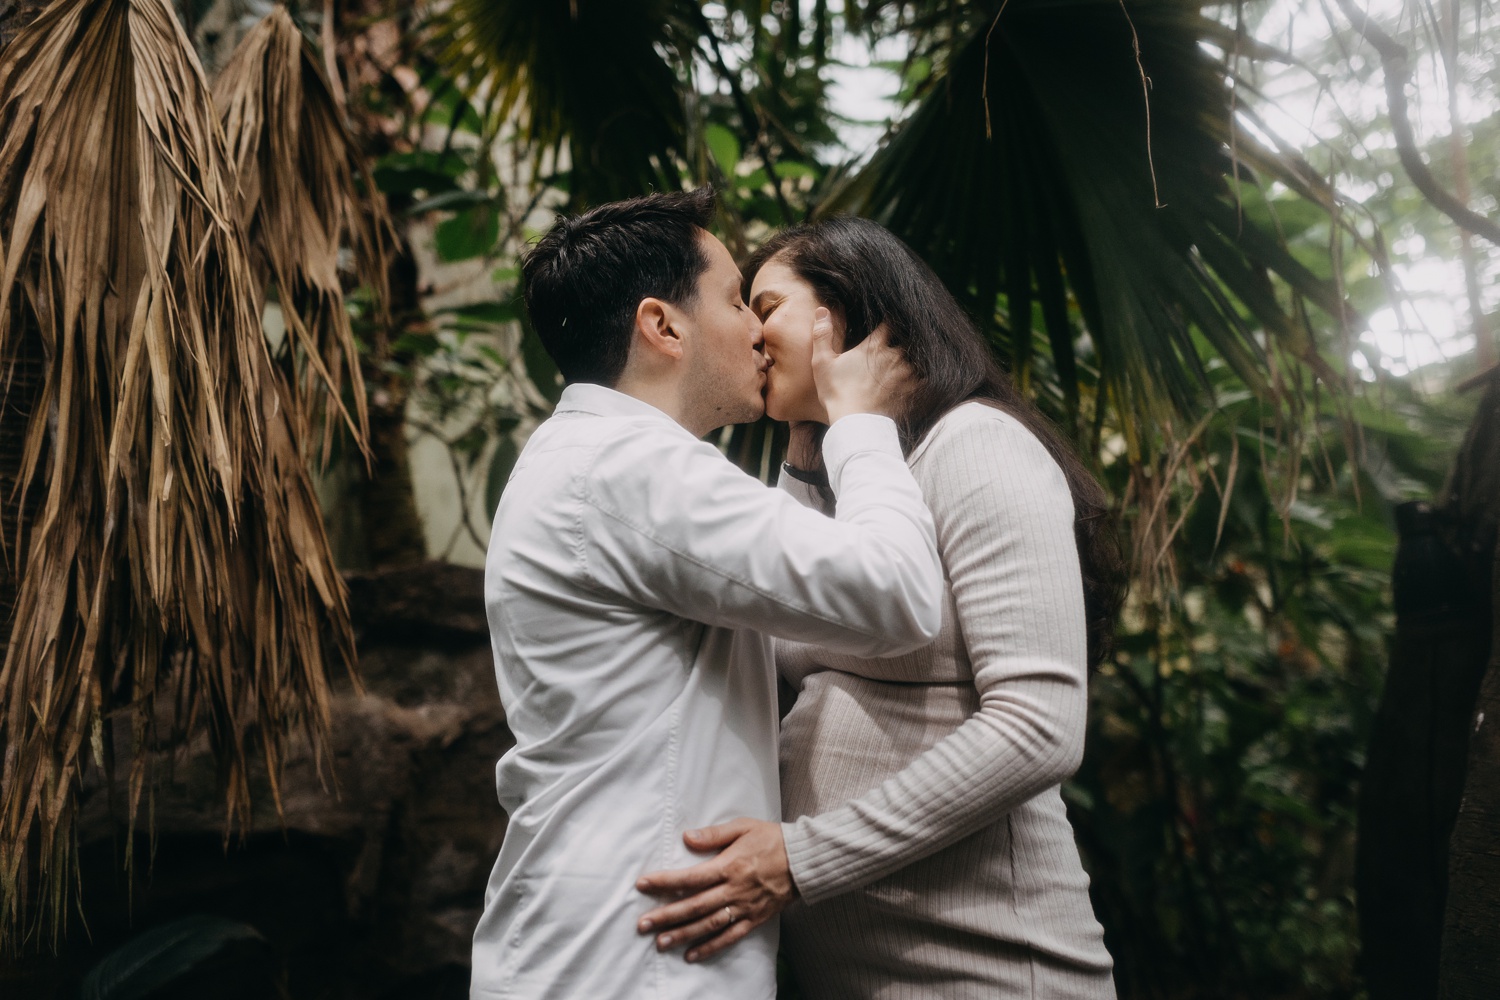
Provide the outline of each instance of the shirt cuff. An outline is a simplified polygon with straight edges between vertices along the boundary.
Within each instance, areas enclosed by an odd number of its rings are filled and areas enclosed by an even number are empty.
[[[825,434],[822,445],[824,460],[830,483],[836,494],[841,492],[840,485],[843,469],[848,460],[859,453],[871,451],[890,455],[904,463],[897,427],[893,419],[876,414],[858,413],[844,416],[835,422]]]

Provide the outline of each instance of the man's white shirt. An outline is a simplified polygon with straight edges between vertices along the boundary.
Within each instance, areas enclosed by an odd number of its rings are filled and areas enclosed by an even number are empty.
[[[680,949],[661,955],[635,922],[656,903],[633,888],[640,874],[704,861],[683,846],[682,832],[744,816],[778,821],[777,706],[770,637],[794,639],[861,656],[896,656],[931,642],[940,625],[942,580],[931,517],[901,454],[894,423],[877,415],[847,415],[828,430],[822,449],[838,505],[832,520],[748,476],[666,414],[638,399],[595,385],[575,384],[523,449],[496,513],[486,566],[486,601],[501,697],[517,745],[497,765],[498,798],[511,817],[474,938],[473,997],[769,1000],[775,993],[776,921],[705,963],[687,964]]]

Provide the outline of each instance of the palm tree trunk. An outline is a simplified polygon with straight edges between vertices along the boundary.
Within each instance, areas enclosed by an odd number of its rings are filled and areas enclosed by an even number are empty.
[[[1500,755],[1485,764],[1478,755],[1482,742],[1469,739],[1482,678],[1493,654],[1491,607],[1495,526],[1500,519],[1500,376],[1496,376],[1463,445],[1440,506],[1412,502],[1397,509],[1401,539],[1392,578],[1397,620],[1389,670],[1372,732],[1360,792],[1356,882],[1362,942],[1362,971],[1372,1000],[1431,1000],[1439,996],[1439,978],[1455,910],[1474,891],[1473,875],[1450,864],[1450,840],[1456,850],[1462,836],[1454,826],[1473,825],[1476,789],[1496,781]]]
[[[16,339],[7,357],[0,358],[0,663],[4,662],[12,629],[12,615],[29,539],[29,531],[40,497],[40,483],[24,493],[19,488],[27,431],[46,376],[46,360],[29,313],[23,309],[17,311]],[[48,0],[20,0],[0,15],[0,58],[19,30],[32,22],[46,6]],[[7,230],[10,220],[0,220]]]
[[[1489,634],[1488,665],[1474,711],[1463,732],[1468,741],[1467,771],[1462,800],[1450,844],[1449,885],[1441,952],[1438,995],[1443,1000],[1487,1000],[1500,995],[1500,544],[1496,544],[1500,526],[1500,373],[1499,369],[1488,376],[1489,385],[1455,471],[1455,486],[1473,499],[1473,551],[1487,560],[1489,589],[1483,610]]]
[[[406,435],[406,412],[414,358],[393,356],[390,345],[406,327],[423,322],[417,262],[404,232],[391,252],[388,275],[391,298],[391,330],[380,338],[364,367],[364,377],[371,394],[369,413],[369,439],[371,462],[368,475],[357,478],[354,488],[363,541],[362,564],[372,569],[415,565],[427,559],[425,534],[416,503]]]

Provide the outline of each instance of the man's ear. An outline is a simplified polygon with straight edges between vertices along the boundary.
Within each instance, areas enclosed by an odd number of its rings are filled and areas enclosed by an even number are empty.
[[[636,339],[642,348],[680,361],[684,353],[684,343],[679,328],[683,320],[681,312],[669,303],[653,297],[645,297],[638,305],[635,318],[634,330]]]

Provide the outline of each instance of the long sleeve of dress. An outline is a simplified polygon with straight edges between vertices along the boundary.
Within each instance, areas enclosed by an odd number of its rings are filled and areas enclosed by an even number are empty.
[[[1022,803],[1074,773],[1082,755],[1086,706],[1086,639],[1082,587],[1073,528],[1073,505],[1064,475],[1038,440],[1007,414],[987,408],[978,415],[935,430],[922,463],[932,468],[928,499],[936,525],[939,550],[952,590],[958,623],[973,669],[980,707],[962,725],[881,784],[840,807],[783,824],[793,878],[809,904],[870,883],[992,824]]]

